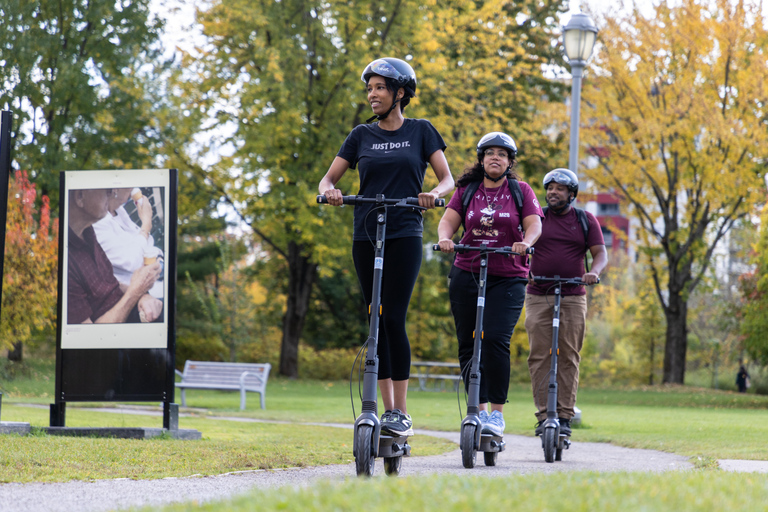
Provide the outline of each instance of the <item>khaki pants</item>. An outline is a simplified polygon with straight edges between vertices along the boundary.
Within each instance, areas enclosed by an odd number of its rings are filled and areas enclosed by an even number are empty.
[[[558,418],[571,419],[574,415],[574,408],[576,400],[579,376],[580,351],[584,342],[587,305],[586,296],[563,296],[561,300],[561,308],[558,340],[559,352],[557,374],[558,393],[557,408]],[[525,305],[526,314],[525,325],[529,338],[530,352],[528,363],[532,383],[534,402],[537,409],[536,416],[539,421],[546,419],[547,394],[551,364],[550,350],[552,346],[552,325],[554,297],[526,294]]]

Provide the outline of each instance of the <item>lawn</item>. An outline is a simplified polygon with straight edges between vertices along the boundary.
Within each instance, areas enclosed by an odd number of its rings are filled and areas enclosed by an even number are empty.
[[[0,435],[0,481],[51,481],[98,478],[156,478],[194,474],[212,474],[254,468],[274,468],[350,462],[352,432],[301,423],[353,423],[348,382],[298,381],[274,377],[269,380],[266,410],[260,410],[257,394],[248,395],[248,410],[239,412],[239,394],[210,391],[187,391],[187,408],[182,408],[181,428],[194,428],[203,432],[203,441],[195,442],[170,440],[140,441],[108,439],[64,439],[39,435],[23,438]],[[688,456],[700,466],[711,465],[714,459],[731,458],[768,460],[768,448],[764,441],[768,435],[768,397],[685,387],[656,387],[636,389],[581,389],[578,402],[584,417],[584,426],[574,431],[574,441],[610,442],[622,446],[663,450]],[[47,406],[53,393],[53,379],[46,380],[46,369],[38,365],[21,377],[2,383],[3,398],[2,421],[26,421],[37,427],[48,425]],[[458,431],[462,414],[455,392],[410,392],[408,405],[417,429]],[[86,408],[95,405],[113,407],[126,404],[67,404],[67,426],[161,426],[161,417],[98,413]],[[505,411],[508,434],[533,435],[534,415],[529,388],[513,385]],[[413,437],[413,455],[429,455],[449,450],[455,446],[428,436]],[[287,421],[292,425],[224,421],[218,417]],[[133,454],[120,463],[118,454]],[[38,409],[24,406],[29,403],[38,404]],[[357,396],[356,382],[352,393]]]
[[[768,487],[764,476],[698,471],[658,474],[636,473],[619,473],[597,474],[591,472],[523,475],[501,478],[439,476],[400,478],[376,478],[372,480],[350,480],[342,482],[330,482],[303,489],[284,488],[262,492],[254,491],[229,501],[204,504],[180,504],[163,508],[163,512],[212,511],[244,512],[253,510],[256,502],[260,512],[295,510],[311,512],[340,511],[355,511],[367,508],[378,510],[399,504],[400,508],[422,512],[463,512],[471,510],[559,511],[588,512],[600,511],[653,512],[696,512],[716,510],[730,511],[765,510],[768,499]]]

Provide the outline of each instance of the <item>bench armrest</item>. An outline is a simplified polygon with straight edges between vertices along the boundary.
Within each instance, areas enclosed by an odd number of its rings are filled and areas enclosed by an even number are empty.
[[[183,379],[184,378],[184,374],[183,373],[176,369],[174,370],[175,374]]]

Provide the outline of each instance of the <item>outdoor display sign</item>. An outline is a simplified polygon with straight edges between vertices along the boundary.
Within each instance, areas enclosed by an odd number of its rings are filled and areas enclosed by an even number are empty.
[[[174,399],[176,235],[177,217],[177,171],[173,169],[138,170],[65,171],[60,174],[59,278],[55,404],[51,405],[51,426],[65,426],[65,402],[84,401],[159,401],[164,403],[164,428],[170,428],[170,407]]]

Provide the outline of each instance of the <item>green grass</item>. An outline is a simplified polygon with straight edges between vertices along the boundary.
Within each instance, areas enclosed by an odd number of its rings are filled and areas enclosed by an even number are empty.
[[[249,393],[247,411],[239,412],[239,394],[210,391],[187,391],[187,412],[194,416],[180,418],[180,428],[196,428],[204,434],[202,442],[174,441],[87,440],[100,450],[77,450],[86,440],[37,437],[25,440],[0,435],[0,481],[58,480],[119,477],[148,478],[194,474],[209,474],[253,468],[282,467],[337,463],[351,461],[351,431],[303,425],[297,423],[353,423],[348,382],[298,381],[272,377],[268,385],[266,410],[260,410],[258,396]],[[656,449],[688,456],[700,467],[711,467],[715,459],[726,458],[768,460],[768,397],[695,388],[661,387],[633,389],[581,389],[578,402],[584,416],[584,427],[574,430],[574,442],[608,442],[627,447]],[[1,418],[6,421],[25,421],[37,426],[48,425],[48,411],[14,405],[32,402],[43,404],[51,403],[52,379],[41,383],[45,368],[38,365],[9,382],[3,382],[4,398]],[[462,414],[454,392],[431,393],[413,391],[409,393],[409,411],[413,415],[416,428],[458,431]],[[160,417],[96,413],[83,408],[92,405],[115,407],[124,404],[67,404],[67,426],[161,426]],[[506,433],[533,435],[534,420],[531,393],[527,386],[512,385],[505,411]],[[89,466],[122,450],[148,453],[138,464],[115,464],[114,471],[90,470]],[[412,444],[415,455],[442,453],[453,446],[427,436],[415,436]],[[57,470],[43,470],[51,461],[32,454],[41,453],[59,461],[64,445],[79,453]],[[236,423],[215,419],[222,416],[289,421],[294,425]],[[177,452],[196,463],[186,466],[182,463],[163,464],[163,457],[174,459]],[[295,435],[296,442],[277,442]],[[12,453],[17,445],[23,456]]]
[[[242,512],[254,510],[254,503],[258,502],[258,510],[265,512],[290,510],[313,511],[353,511],[367,508],[378,509],[377,504],[407,504],[406,509],[424,512],[463,512],[469,510],[571,511],[578,512],[607,511],[656,511],[765,510],[768,493],[765,476],[704,472],[681,472],[660,474],[630,473],[601,474],[581,472],[577,473],[533,474],[499,478],[440,476],[401,478],[378,478],[371,480],[350,480],[342,482],[327,482],[304,489],[285,488],[263,492],[255,491],[228,501],[203,504],[181,504],[164,508],[164,512],[199,511],[217,511]]]
[[[337,428],[299,425],[236,422],[203,418],[183,418],[181,428],[199,429],[204,435],[201,441],[182,441],[170,439],[139,440],[57,437],[38,433],[30,436],[0,435],[0,482],[39,482],[123,478],[139,479],[218,474],[241,470],[311,466],[352,462],[352,431],[343,431]],[[162,418],[142,415],[101,413],[73,408],[67,411],[67,426],[116,427],[135,427],[160,426]],[[39,427],[47,424],[47,410],[3,404],[3,421],[24,421]],[[411,441],[414,456],[439,454],[456,447],[452,443],[426,436],[415,436]]]

